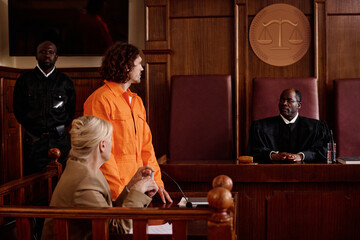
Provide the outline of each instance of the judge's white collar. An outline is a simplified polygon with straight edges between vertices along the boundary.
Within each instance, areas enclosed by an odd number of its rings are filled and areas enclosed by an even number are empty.
[[[281,117],[285,123],[286,124],[294,123],[297,119],[299,114],[297,113],[295,117],[290,121],[288,120],[280,114]]]

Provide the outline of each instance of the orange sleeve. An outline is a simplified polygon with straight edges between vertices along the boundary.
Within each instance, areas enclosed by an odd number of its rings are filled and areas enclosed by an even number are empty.
[[[150,129],[150,128],[145,120],[144,125],[144,130],[143,143],[142,148],[141,155],[143,162],[144,165],[149,165],[155,170],[154,177],[155,181],[159,187],[164,187],[164,183],[161,179],[161,173],[160,168],[157,161],[152,143],[152,137]],[[143,108],[143,113],[146,117],[145,108]]]
[[[100,168],[108,182],[111,191],[112,199],[117,199],[121,192],[125,186],[125,184],[121,182],[117,162],[116,164],[115,158],[113,152],[114,146],[114,142],[113,144],[110,159],[106,162]],[[84,104],[84,115],[92,115],[111,122],[110,115],[109,116],[110,110],[106,106],[101,100],[95,100],[93,98],[87,100]]]

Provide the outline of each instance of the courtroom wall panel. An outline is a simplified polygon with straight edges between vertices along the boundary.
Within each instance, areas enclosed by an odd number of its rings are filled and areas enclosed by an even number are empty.
[[[328,54],[328,78],[326,83],[326,87],[328,92],[328,105],[327,112],[328,116],[334,116],[334,105],[334,99],[333,97],[335,93],[333,83],[334,79],[356,78],[360,78],[360,45],[359,41],[360,37],[360,9],[356,15],[344,14],[335,10],[342,10],[340,9],[333,9],[337,12],[328,12],[328,46],[327,50]],[[334,128],[334,119],[329,117],[329,124],[331,128]],[[343,37],[348,36],[350,37]]]
[[[170,19],[171,48],[172,52],[171,61],[171,75],[189,75],[212,74],[234,74],[234,52],[233,17],[220,17],[218,18],[210,18]]]
[[[103,84],[103,80],[100,75],[97,68],[61,68],[58,70],[68,75],[73,81],[75,86],[76,94],[76,108],[75,117],[82,116],[83,112],[83,104],[91,93]]]
[[[14,115],[12,100],[14,87],[16,80],[20,75],[20,71],[8,68],[4,68],[0,67],[1,93],[1,131],[2,135],[1,142],[0,174],[0,185],[8,181],[16,179],[22,176],[22,147],[21,149],[22,133],[21,128],[16,119]]]
[[[146,108],[147,112],[148,112],[147,121],[149,124],[152,133],[157,133],[153,139],[153,145],[156,146],[155,151],[156,156],[160,157],[166,153],[168,144],[166,139],[168,139],[169,117],[169,97],[170,93],[169,88],[169,82],[167,78],[167,64],[164,62],[150,62],[152,63],[147,63],[147,67],[146,67],[150,81],[146,82],[147,88],[153,94],[149,94],[147,99],[146,97],[145,99],[148,104]],[[150,58],[147,59],[151,60]]]
[[[233,1],[223,0],[224,1],[214,0],[180,0],[182,1],[176,0],[170,0],[170,17],[183,17],[181,18],[197,17],[223,16],[233,15]]]

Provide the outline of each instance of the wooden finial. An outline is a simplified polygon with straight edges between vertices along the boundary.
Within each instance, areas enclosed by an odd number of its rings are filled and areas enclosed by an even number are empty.
[[[212,184],[213,188],[219,187],[223,187],[231,191],[233,187],[233,182],[231,178],[226,175],[220,175],[216,177],[213,180]]]
[[[60,179],[62,172],[62,167],[61,163],[58,162],[58,160],[61,155],[61,153],[59,149],[57,148],[50,148],[48,152],[48,156],[50,160],[50,162],[46,167],[47,170],[54,169],[56,169],[58,172],[58,179]]]
[[[51,161],[53,161],[57,162],[61,155],[61,153],[59,149],[57,148],[51,148],[48,152],[48,156]]]
[[[211,221],[219,223],[231,221],[231,217],[229,214],[227,210],[233,206],[233,200],[231,192],[227,189],[223,187],[216,187],[209,191],[207,196],[209,204],[210,208],[211,207],[215,210],[211,218]]]

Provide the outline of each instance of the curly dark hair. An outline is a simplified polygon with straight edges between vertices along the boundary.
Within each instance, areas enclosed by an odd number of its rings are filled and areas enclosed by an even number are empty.
[[[139,49],[132,45],[125,42],[117,42],[110,46],[107,50],[104,55],[101,66],[99,71],[103,79],[110,81],[121,83],[126,83],[129,79],[129,73],[134,66],[134,62],[137,57],[140,53]]]

